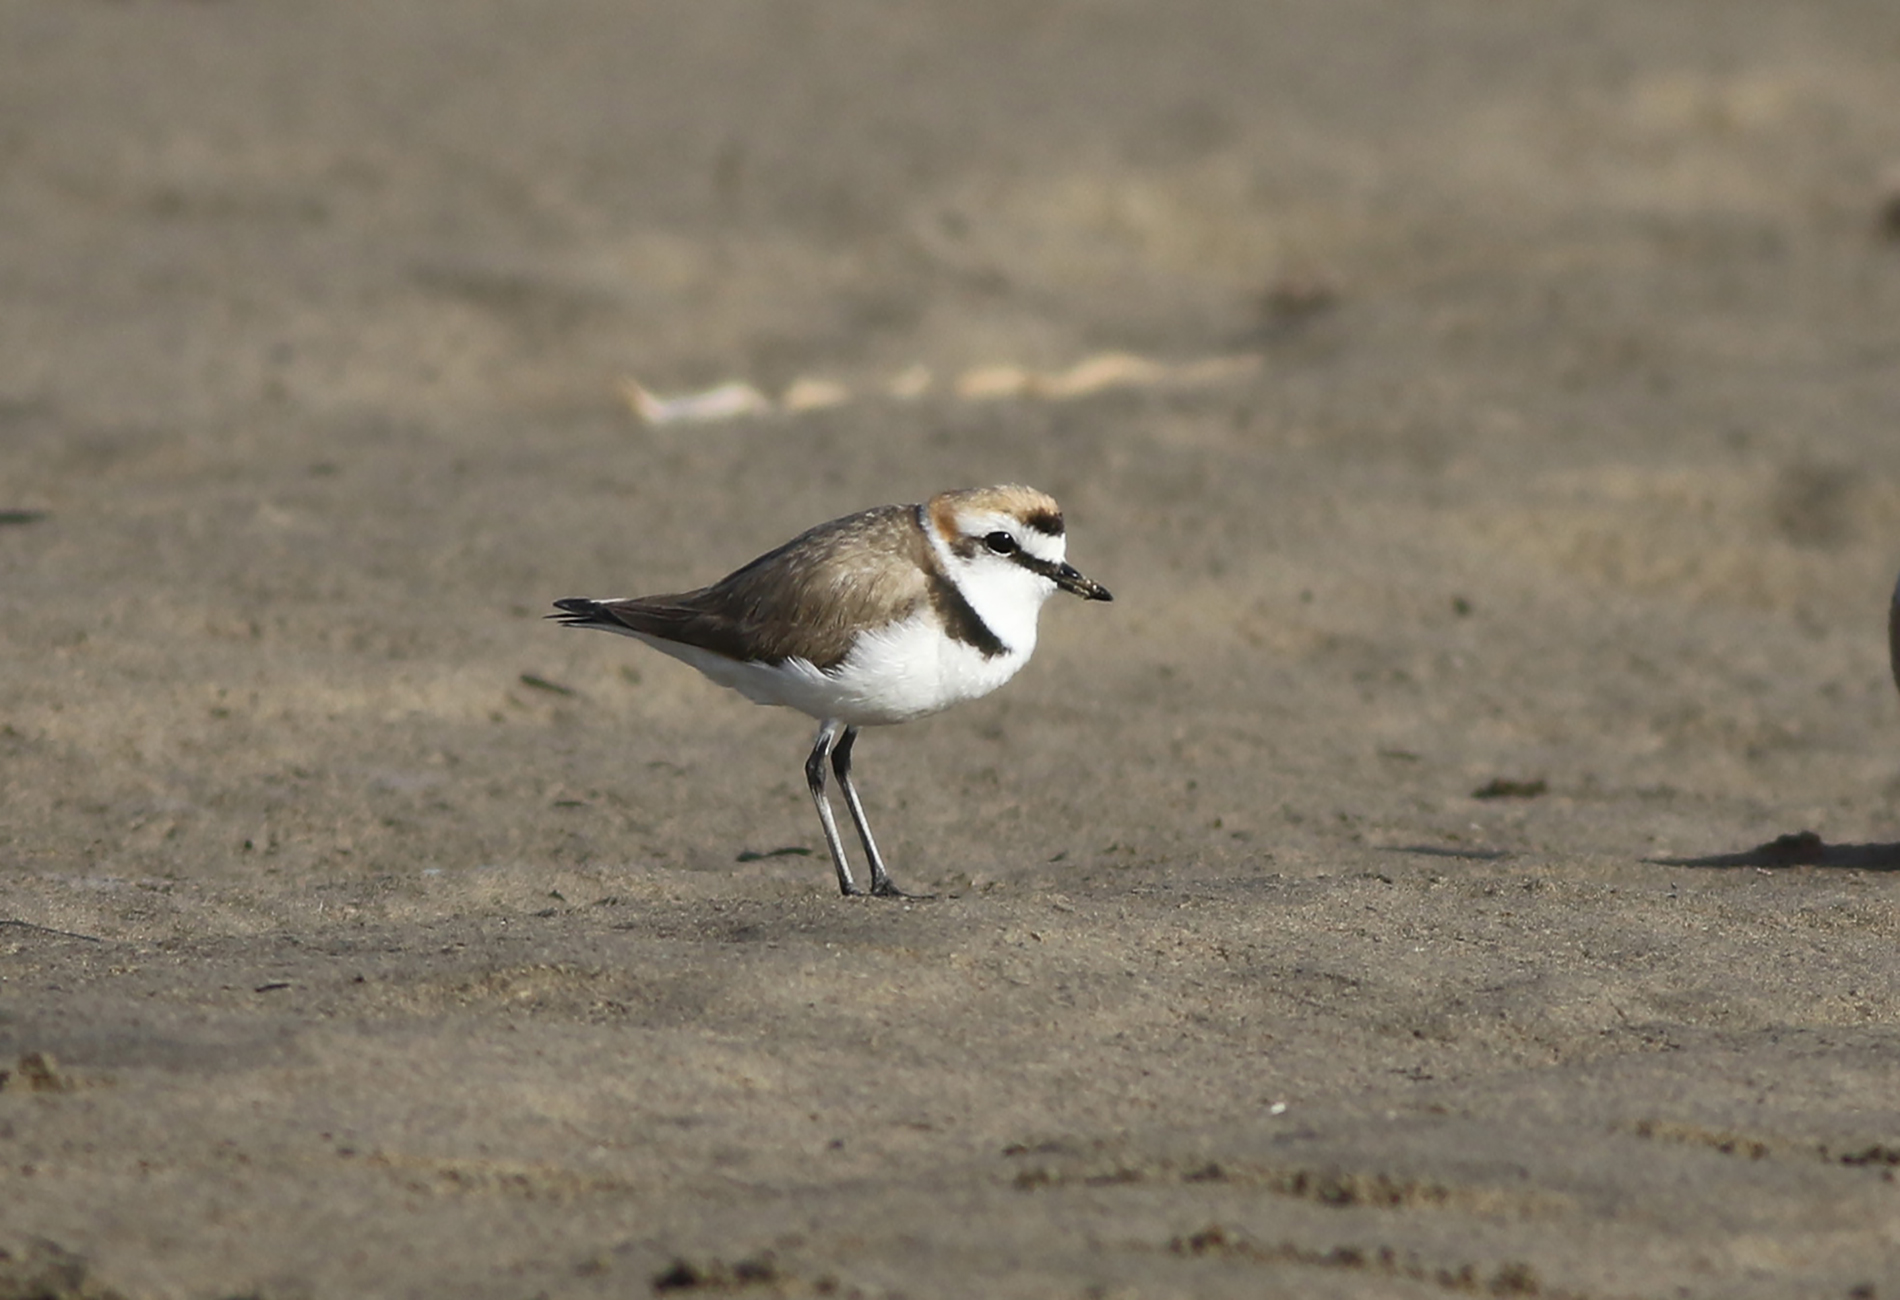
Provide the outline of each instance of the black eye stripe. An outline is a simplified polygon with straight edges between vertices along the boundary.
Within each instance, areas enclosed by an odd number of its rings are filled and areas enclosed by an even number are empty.
[[[1063,566],[1040,558],[1026,552],[1018,551],[1008,557],[1018,565],[1053,581],[1057,580]]]

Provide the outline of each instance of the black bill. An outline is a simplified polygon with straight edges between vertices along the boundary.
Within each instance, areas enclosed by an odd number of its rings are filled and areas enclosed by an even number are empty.
[[[1050,580],[1060,589],[1089,600],[1112,601],[1113,597],[1107,588],[1086,577],[1069,564],[1050,562],[1020,550],[1011,554],[1009,558],[1018,564]]]
[[[1113,600],[1112,594],[1107,588],[1083,575],[1072,566],[1065,563],[1056,567],[1055,581],[1059,588],[1088,600],[1109,602]]]

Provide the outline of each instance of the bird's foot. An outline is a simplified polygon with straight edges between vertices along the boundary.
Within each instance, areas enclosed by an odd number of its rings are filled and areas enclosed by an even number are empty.
[[[841,880],[840,885],[841,895],[845,897],[873,897],[906,900],[923,900],[934,899],[937,895],[928,893],[911,893],[900,888],[886,875],[873,876],[869,889],[862,887],[854,880]]]

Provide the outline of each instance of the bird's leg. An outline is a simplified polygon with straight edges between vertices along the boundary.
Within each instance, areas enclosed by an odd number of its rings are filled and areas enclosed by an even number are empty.
[[[838,742],[842,724],[834,719],[821,724],[805,767],[809,787],[821,821],[826,841],[837,875],[841,893],[847,897],[864,893],[853,880],[826,793],[826,766]],[[856,801],[846,783],[847,798],[856,814]],[[844,749],[848,753],[849,745],[847,739]],[[872,861],[877,862],[873,851]]]
[[[877,848],[860,800],[850,777],[852,750],[859,728],[847,727],[831,751],[831,762],[871,867],[872,877],[870,893],[884,897],[910,897],[893,884]]]

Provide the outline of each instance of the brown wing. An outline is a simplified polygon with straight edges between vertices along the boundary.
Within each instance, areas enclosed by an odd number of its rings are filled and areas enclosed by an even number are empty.
[[[819,525],[710,586],[689,592],[593,603],[589,621],[599,625],[603,616],[644,634],[697,646],[734,659],[773,663],[798,656],[825,670],[844,660],[860,628],[907,617],[930,597],[934,560],[919,525],[916,506],[884,506]]]

